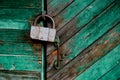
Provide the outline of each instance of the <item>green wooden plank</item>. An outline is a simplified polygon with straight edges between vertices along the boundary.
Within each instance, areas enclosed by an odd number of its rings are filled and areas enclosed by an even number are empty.
[[[48,0],[47,3],[49,6],[49,3],[53,1],[54,0]]]
[[[49,5],[51,5],[53,7],[58,7],[59,4],[63,3],[63,4],[70,1],[71,0],[63,0],[65,1],[59,0],[60,1],[56,0],[52,0],[52,3],[51,1]]]
[[[0,29],[0,42],[1,44],[7,42],[21,43],[30,42],[32,42],[32,40],[30,38],[30,31],[28,30],[20,30],[19,26],[18,29]],[[33,42],[36,43],[34,40]],[[25,29],[25,28],[24,27],[24,29]]]
[[[108,54],[98,61],[84,72],[74,79],[77,80],[98,80],[99,78],[100,77],[110,70],[114,68],[112,67],[114,67],[118,64],[120,64],[119,62],[120,60],[120,54],[119,49],[120,51],[120,45],[118,46],[114,49],[108,53]],[[120,77],[120,75],[116,76],[113,77],[113,75],[112,74],[115,74],[113,73],[110,75],[109,76],[109,77],[104,80],[110,79],[113,80],[117,80],[118,79],[114,79],[115,78],[116,78]],[[118,72],[120,74],[120,72],[117,71],[113,71],[117,73]],[[112,79],[112,78],[112,77],[114,78]]]
[[[0,0],[0,7],[5,8],[39,8],[40,10],[41,6],[41,0],[28,0],[30,1],[26,0],[18,0],[20,1],[16,0]]]
[[[25,20],[23,21],[27,20],[28,21],[33,18],[37,15],[40,14],[41,10],[39,9],[13,9],[15,8],[11,9],[7,8],[9,9],[4,8],[6,9],[2,8],[0,10],[0,20],[3,19],[8,19],[15,20],[13,19],[21,20]],[[9,22],[9,24],[10,24],[10,23]]]
[[[14,29],[25,30],[29,30],[30,28],[30,23],[28,21],[24,20],[23,21],[19,20],[5,19],[0,19],[0,29]]]
[[[115,66],[115,68],[108,72],[106,75],[99,79],[100,80],[105,80],[109,79],[114,80],[119,80],[120,78],[120,65],[116,65],[118,66]],[[118,63],[119,63],[119,62],[118,61]]]
[[[53,0],[49,3],[48,8],[48,14],[52,16],[55,16],[59,14],[57,13],[59,13],[71,4],[76,0]]]
[[[39,58],[34,56],[30,56],[20,55],[13,55],[15,56],[11,55],[13,56],[7,55],[3,55],[5,56],[0,56],[0,70],[24,70],[29,71],[27,70],[32,71],[41,71],[41,64],[39,64]]]
[[[55,73],[51,76],[48,77],[49,80],[57,80],[55,79],[60,80],[62,79],[67,80],[65,79],[71,80],[77,76],[79,74],[80,74],[86,70],[97,61],[104,56],[111,50],[116,47],[116,46],[120,44],[120,21],[118,26],[118,23],[115,25],[114,26],[111,30],[107,31],[107,34],[105,34],[101,37],[100,38],[100,39],[93,43],[93,44],[83,51],[77,56],[70,61],[69,62],[68,64],[67,61],[68,63],[67,59],[66,61],[67,64],[62,68]],[[63,60],[64,62],[65,60],[65,59]]]
[[[27,71],[10,71],[4,70],[0,70],[0,80],[40,80],[40,73],[39,72]]]
[[[41,56],[41,44],[37,44],[31,43],[33,44],[27,43],[3,43],[1,44],[0,45],[0,54],[6,54],[10,55],[11,54],[16,55],[14,54],[21,55],[32,55],[35,56],[33,55],[40,56]]]

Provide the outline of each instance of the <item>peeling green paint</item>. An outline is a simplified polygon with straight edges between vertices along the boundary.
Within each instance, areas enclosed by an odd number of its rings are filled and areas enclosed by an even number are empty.
[[[78,55],[81,51],[91,44],[97,39],[101,36],[108,30],[117,22],[115,21],[118,21],[120,17],[120,13],[119,15],[120,10],[119,5],[115,5],[106,12],[100,16],[87,26],[84,28],[73,37],[71,38],[70,43],[72,43],[72,45],[68,43],[70,42],[68,40],[67,44],[68,46],[71,50],[70,49],[71,53],[71,54],[66,57],[69,59],[71,59]],[[74,48],[70,48],[70,46],[73,46],[74,44]]]
[[[53,6],[51,7],[56,7],[60,4],[70,2],[70,0],[52,0],[52,3],[51,1],[49,5]]]
[[[93,2],[95,0],[86,0],[88,1],[82,0],[76,0],[65,10],[65,14],[63,16],[65,21],[67,21],[74,17],[76,14],[77,16],[78,11],[79,12],[84,8]]]
[[[1,55],[0,58],[0,64],[3,65],[2,70],[23,70],[27,71],[25,70],[36,71],[41,71],[41,66],[39,65],[40,64],[35,61],[39,60],[37,57],[29,56],[22,55],[24,56],[20,55]]]
[[[120,65],[119,60],[117,63],[119,64],[114,67],[100,78],[99,80],[107,80],[108,78],[112,80],[119,80],[120,78]]]
[[[10,8],[8,9],[13,8],[36,8],[41,9],[41,0],[33,0],[35,1],[31,0],[27,1],[29,0],[18,0],[20,1],[14,0],[1,0],[0,3],[0,7],[3,8]]]
[[[105,56],[102,58],[89,68],[83,73],[77,76],[74,80],[104,80],[109,79],[107,77],[104,79],[103,77],[103,79],[99,77],[103,76],[104,78],[105,74],[107,74],[109,70],[113,69],[116,65],[120,65],[119,62],[120,58],[120,54],[119,49],[120,51],[120,46],[119,44],[116,48],[111,51]],[[117,80],[113,78],[117,78],[120,76],[113,76],[111,75],[115,73],[110,73],[112,74],[108,77],[112,80]],[[114,71],[114,72],[119,74],[119,72],[118,71]]]
[[[5,1],[3,0],[1,1],[0,2],[0,28],[5,29],[22,29],[27,30],[25,29],[29,30],[30,28],[30,21],[34,19],[33,18],[41,12],[41,2],[40,0],[36,0],[32,1],[34,0],[29,0],[29,2],[26,0],[22,0],[18,1],[14,0],[7,1],[9,0]]]
[[[39,42],[32,41],[29,36],[30,25],[35,17],[37,15],[41,13],[41,0],[18,0],[20,1],[14,0],[1,0],[0,3],[0,71],[3,70],[7,70],[13,72],[11,71],[16,71],[16,70],[20,71],[24,71],[25,72],[30,71],[41,72],[41,66],[40,62],[41,58],[41,46]],[[29,77],[29,80],[35,80],[37,79],[31,77],[31,79]],[[0,79],[2,79],[1,74],[3,73],[0,73]],[[24,80],[28,80],[26,77],[26,79]],[[10,76],[9,74],[8,77]],[[40,77],[40,74],[39,75]]]

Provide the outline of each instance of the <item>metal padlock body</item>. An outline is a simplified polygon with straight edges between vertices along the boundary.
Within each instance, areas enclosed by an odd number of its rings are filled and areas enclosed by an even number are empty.
[[[42,16],[44,15],[41,15],[37,17],[34,22],[34,26],[31,26],[30,37],[33,39],[39,40],[43,41],[54,42],[56,34],[55,23],[54,21],[50,16],[46,15]],[[52,27],[54,28],[42,27],[36,26],[39,21],[43,19],[43,17],[47,19],[48,19],[48,22],[49,20],[52,24]]]

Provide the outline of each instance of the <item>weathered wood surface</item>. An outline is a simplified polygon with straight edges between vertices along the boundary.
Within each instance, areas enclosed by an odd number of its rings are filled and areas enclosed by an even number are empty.
[[[5,29],[20,29],[18,30],[22,29],[26,29],[29,30],[30,28],[30,23],[32,23],[31,21],[33,20],[36,15],[40,14],[41,10],[41,0],[36,0],[32,1],[34,0],[29,0],[29,3],[28,0],[18,0],[20,1],[14,0],[0,0],[0,28]]]
[[[61,18],[63,18],[61,21],[63,21],[58,23],[56,22],[57,25],[55,26],[59,27],[59,26],[64,28],[60,29],[58,27],[58,31],[57,34],[60,36],[61,44],[68,40],[69,39],[76,33],[80,30],[81,30],[82,27],[84,27],[93,20],[94,20],[95,17],[99,15],[102,11],[108,7],[108,5],[109,5],[115,0],[107,0],[106,2],[106,0],[101,3],[103,4],[97,4],[101,2],[100,0],[92,1],[90,0],[90,3],[89,1],[85,2],[86,1],[82,0],[84,1],[78,0],[82,2],[75,1],[77,2],[74,2],[69,6],[62,12],[61,11],[61,16],[60,14],[58,15],[59,17],[55,17],[55,21],[60,20],[58,19]],[[49,50],[48,48],[48,54],[53,51],[50,50],[53,50],[54,47],[51,48],[51,46]],[[77,7],[74,5],[79,4]],[[64,19],[65,15],[67,16],[66,18],[65,17]],[[71,11],[73,10],[76,12]],[[66,19],[67,17],[69,19]],[[70,7],[73,6],[75,7]],[[89,13],[90,15],[87,14]],[[68,29],[69,27],[69,31]],[[78,8],[79,7],[81,8]],[[72,14],[69,14],[70,13]],[[68,16],[67,15],[68,13]]]
[[[104,37],[102,37],[93,44],[90,47],[83,51],[76,57],[70,62],[61,69],[56,73],[52,76],[47,79],[52,80],[70,80],[72,79],[79,74],[83,72],[87,69],[98,60],[104,56],[115,47],[120,44],[120,25],[118,25],[105,35],[102,36]],[[119,55],[120,55],[119,51],[118,54],[118,55],[116,54],[117,57]],[[90,73],[89,76],[91,75]],[[118,59],[120,59],[119,57]],[[79,78],[77,79],[79,80]],[[94,78],[93,80],[95,80]]]
[[[119,74],[120,68],[119,70],[120,66],[120,55],[119,48],[120,50],[120,45],[118,45],[115,49],[111,50],[107,55],[102,58],[88,69],[82,74],[76,78],[74,79],[77,80],[84,80],[82,79],[86,80],[90,80],[88,79],[95,80],[107,80],[107,76],[108,77],[112,80],[119,80],[120,76],[120,72]]]
[[[65,15],[66,14],[65,12],[69,12],[67,13],[68,15],[71,11],[75,9],[75,10],[76,11],[71,14],[70,15],[69,19],[63,18],[63,19],[60,25],[65,23],[66,24],[62,29],[58,30],[58,33],[56,33],[60,36],[61,44],[61,45],[66,41],[71,38],[74,34],[80,30],[81,30],[81,28],[86,26],[86,24],[91,23],[89,22],[91,21],[95,19],[94,18],[102,12],[104,11],[101,11],[105,9],[114,1],[109,0],[111,1],[106,1],[102,2],[105,4],[104,5],[102,4],[98,4],[100,5],[96,6],[99,2],[101,2],[100,0],[95,1],[91,1],[91,0],[87,2],[84,2],[84,0],[80,2],[78,3],[80,4],[76,3],[79,1],[76,2],[74,2],[69,6],[67,6],[69,7],[65,9],[64,12],[61,13],[60,17],[61,15],[61,17]],[[89,19],[90,21],[89,21],[87,20],[87,19],[79,24],[79,23],[77,24],[78,21],[76,20],[80,20],[78,19],[84,15],[86,15],[86,18],[88,17]],[[50,54],[50,52],[55,51],[53,50],[55,49],[54,46],[47,46],[49,47],[48,50],[48,54]],[[48,59],[48,64],[52,62],[53,64],[53,61],[50,61],[55,59],[52,57],[52,60],[51,57],[52,55],[50,55],[50,57]],[[93,15],[91,15],[85,14],[89,11],[90,13],[88,13]],[[81,7],[79,9],[74,5],[78,5],[78,7]],[[89,8],[91,7],[89,6],[93,6],[94,8]],[[93,14],[93,11],[97,13],[95,14]],[[84,21],[88,21],[88,22],[88,23],[84,23],[86,22]],[[66,22],[71,21],[68,23]],[[54,54],[54,52],[53,52],[53,56]],[[95,10],[95,6],[96,8]],[[84,20],[83,18],[82,20]],[[69,27],[69,31],[68,29]],[[72,6],[74,7],[71,7]],[[91,12],[90,11],[91,9]],[[83,15],[80,15],[81,14]],[[64,52],[64,49],[63,50]]]
[[[58,13],[60,13],[67,7],[71,5],[69,4],[71,4],[76,0],[58,0],[60,1],[56,0],[52,0],[52,3],[51,1],[49,5],[48,3],[48,14],[54,17],[56,17],[56,16],[60,14]],[[57,1],[57,2],[56,3],[56,1]]]
[[[1,60],[0,64],[3,66],[0,67],[1,69],[5,69],[9,70],[10,69],[14,66],[14,69],[12,70],[34,70],[32,71],[36,70],[37,71],[41,69],[41,66],[40,68],[39,63],[41,59],[41,47],[40,42],[36,42],[31,40],[29,37],[28,31],[24,30],[6,30],[1,29],[1,31],[0,36],[1,34],[0,41],[0,60],[1,58],[0,62]]]
[[[28,72],[22,71],[13,71],[1,70],[0,73],[0,80],[40,80],[40,74],[39,76],[40,73],[39,72],[27,71]]]
[[[31,40],[29,36],[30,34],[29,29],[30,31],[30,25],[35,17],[37,15],[41,13],[41,0],[18,0],[0,0],[0,80],[36,80],[40,80],[41,64],[41,46],[40,42],[32,40]]]
[[[8,42],[19,43],[26,43],[24,42],[28,43],[32,42],[32,41],[29,36],[28,36],[30,32],[28,31],[30,30],[26,30],[12,29],[0,29],[0,43],[4,42]]]
[[[104,80],[108,79],[108,77],[112,80],[119,80],[120,78],[120,67],[119,62],[116,63],[119,64],[115,66],[110,70],[100,77],[98,80]]]
[[[70,5],[67,7],[65,7],[67,8],[63,10],[61,14],[60,14],[54,18],[56,24],[57,30],[58,30],[66,24],[71,20],[73,20],[71,19],[75,17],[73,16],[76,16],[79,12],[80,9],[80,12],[84,10],[87,6],[93,2],[93,0],[92,1],[90,0],[88,2],[84,2],[84,0],[80,1],[82,0],[77,1],[79,0],[75,1]],[[54,47],[52,46],[48,47],[50,46],[48,45],[47,53],[48,55],[53,51]],[[68,13],[68,16],[70,12],[71,16],[70,14],[69,19],[64,18],[65,16],[66,18]],[[78,8],[74,5],[78,5],[79,8]],[[83,4],[81,5],[82,4],[77,4],[79,3],[78,2]],[[76,12],[71,11],[73,10]],[[59,8],[59,7],[58,6],[58,8]],[[54,11],[54,8],[53,9]],[[58,12],[58,9],[57,10]],[[67,13],[66,14],[66,12],[67,12]],[[71,14],[71,12],[72,12],[72,13]],[[70,26],[69,25],[69,27],[70,27]],[[58,33],[57,32],[57,34],[58,34]]]
[[[48,76],[47,74],[48,80],[70,80],[74,78],[83,72],[84,75],[84,70],[88,69],[89,72],[89,67],[95,63],[98,60],[104,56],[111,50],[115,48],[119,43],[119,31],[118,34],[116,31],[120,26],[115,27],[118,23],[120,20],[120,15],[119,0],[103,0],[105,1],[97,0],[87,0],[89,1],[81,0],[74,0],[70,5],[66,7],[59,13],[55,14],[54,18],[56,22],[57,31],[57,35],[61,36],[60,37],[61,42],[60,45],[60,51],[62,55],[61,55],[63,59],[61,62],[61,66],[60,70],[56,70],[53,68],[52,68],[54,61],[56,58],[56,54],[57,54],[54,46],[48,45]],[[54,10],[60,5],[58,1],[56,8],[53,8],[53,14],[59,10]],[[117,33],[114,37],[107,37],[115,33]],[[54,0],[50,2],[49,5],[54,3],[57,1],[55,0]],[[88,75],[88,77],[86,77],[86,80],[90,80]],[[84,80],[83,76],[80,80]],[[91,78],[91,80],[94,80],[94,78]],[[109,33],[107,32],[110,30],[111,30]],[[102,44],[97,44],[100,42]],[[50,14],[51,15],[52,15],[51,11]],[[107,40],[104,39],[108,39],[108,43]],[[111,41],[112,39],[113,41],[112,43]],[[80,79],[78,78],[77,78],[78,80]],[[76,63],[78,64],[73,64]],[[118,74],[120,73],[115,73]],[[97,77],[98,78],[101,76]],[[102,39],[101,37],[102,35]],[[102,40],[103,38],[103,42]],[[110,39],[110,43],[109,42]],[[104,46],[104,50],[103,48]]]
[[[81,7],[76,9],[78,9],[79,10],[75,10],[76,11],[70,14],[71,15],[67,17],[70,19],[63,18],[64,19],[60,21],[63,21],[58,23],[60,24],[59,26],[57,22],[56,23],[58,27],[61,25],[61,27],[63,27],[62,29],[58,29],[57,35],[58,35],[60,36],[61,44],[65,43],[65,42],[78,32],[82,28],[89,24],[90,22],[94,20],[95,17],[99,15],[102,11],[108,7],[108,5],[109,5],[115,0],[106,1],[106,0],[102,2],[104,3],[100,4],[97,4],[101,2],[102,1],[98,0],[91,2],[85,2],[85,4],[83,3],[84,1],[79,0],[82,2],[75,3],[74,1],[71,5],[75,4],[73,5],[75,5],[79,3],[79,5],[77,7]],[[60,13],[62,14],[60,15],[61,16],[57,15],[62,18],[63,17],[65,17],[63,16],[68,14],[68,16],[70,12],[72,12],[72,10],[74,10],[75,7],[76,8],[76,6],[72,7],[71,9],[71,6],[70,6],[64,10],[65,11]],[[50,46],[48,49],[48,54],[49,54],[55,49],[54,46]],[[59,20],[59,18],[56,18],[55,21]],[[68,13],[68,9],[69,10],[71,11],[69,11]],[[63,12],[67,12],[67,14],[66,14],[66,13]],[[91,15],[86,14],[88,13]],[[82,12],[81,10],[82,7]],[[91,7],[92,5],[92,9]],[[79,11],[80,9],[80,13]]]
[[[60,38],[60,51],[62,59],[61,62],[61,66],[59,70],[55,70],[53,67],[53,64],[56,59],[56,52],[55,48],[52,43],[48,45],[47,53],[48,65],[48,72],[47,74],[48,80],[73,80],[71,79],[80,80],[104,80],[109,79],[116,80],[120,78],[119,65],[120,55],[119,51],[120,45],[119,47],[120,41],[120,1],[118,0],[86,0],[48,0],[48,14],[54,18],[56,24],[57,34]],[[0,4],[0,79],[12,79],[16,79],[35,80],[40,80],[41,62],[41,46],[39,41],[31,40],[29,36],[30,24],[32,24],[34,17],[41,12],[41,0],[29,0],[29,2],[26,0],[18,0],[20,1],[13,0],[9,0],[5,1],[1,0]]]
[[[62,48],[63,49],[63,52],[62,53],[64,54],[65,53],[65,54],[69,54],[70,52],[69,51],[73,51],[73,50],[70,50],[70,49],[74,49],[74,48],[72,48],[73,45],[73,47],[77,44],[77,40],[75,41],[75,43],[72,42],[74,44],[71,44],[71,48],[65,49],[65,46],[67,46],[67,44],[66,44],[67,42],[66,43],[62,45],[64,47]],[[81,34],[78,32],[80,35],[83,35],[83,36],[85,35],[86,36],[86,33],[84,33],[84,31],[86,31],[87,33],[90,33],[86,30],[89,29],[89,27],[91,27],[92,28],[93,27],[93,24],[91,23],[91,26],[88,26],[88,24],[85,29],[85,30],[83,30],[83,32],[81,32]],[[106,9],[107,8],[109,9],[109,7],[111,7],[114,4],[108,5],[108,3],[110,4],[112,2],[104,3],[107,4],[103,6],[103,9],[102,10]],[[71,40],[74,39],[74,37],[68,41],[68,45],[70,45],[71,42],[69,42],[69,41],[74,41],[74,40]],[[100,0],[99,0],[92,5],[95,5],[96,4],[96,8],[98,3],[99,3]],[[83,39],[83,40],[80,41],[84,41],[84,37],[82,38],[82,36],[80,36],[82,40]],[[69,34],[67,34],[68,36],[70,33],[72,34],[71,32],[72,32],[72,30],[74,31],[73,29],[70,30],[71,31]],[[75,24],[73,24],[73,28],[76,27],[74,26]],[[106,12],[106,10],[102,12],[103,13]],[[94,15],[91,15],[91,18],[93,16],[94,17]],[[77,30],[81,28],[77,28],[77,29],[75,28]],[[80,42],[84,44],[86,44],[86,43]],[[68,27],[69,27],[69,25],[72,25],[72,24],[69,24]],[[97,22],[102,19],[100,19],[98,21],[96,21]],[[47,60],[50,61],[51,59]],[[95,21],[94,21],[94,24],[95,24]],[[66,35],[63,35],[63,36],[66,36]],[[77,38],[79,35],[76,37]],[[93,8],[93,10],[95,9]],[[84,14],[86,14],[86,12]],[[99,13],[101,15],[101,13]],[[108,15],[109,13],[107,13]],[[93,20],[95,20],[95,18]],[[67,27],[66,25],[65,27]],[[65,30],[67,30],[67,28]],[[98,28],[98,30],[100,29]],[[64,34],[66,34],[66,32]],[[78,39],[78,41],[80,40]],[[102,4],[99,4],[102,5]],[[69,31],[66,31],[69,32]],[[88,37],[88,38],[91,39]],[[99,9],[101,11],[101,10]],[[106,24],[106,23],[104,22]],[[79,27],[79,25],[78,26]],[[88,28],[87,27],[88,26]],[[70,36],[72,36],[70,35]],[[99,36],[97,35],[97,36]],[[76,51],[78,51],[76,50]],[[98,5],[99,6],[99,5]],[[108,6],[107,6],[108,5]],[[98,7],[99,8],[99,7]],[[92,11],[92,10],[91,10]],[[96,10],[95,10],[96,11]],[[84,11],[83,11],[84,12]],[[97,11],[98,12],[98,11]],[[91,12],[92,13],[92,12]],[[88,17],[89,17],[89,16]],[[99,17],[99,16],[98,17]],[[79,19],[79,18],[78,18]],[[107,19],[107,18],[106,18]],[[84,19],[83,20],[84,20]],[[81,23],[82,24],[82,23]],[[97,26],[96,26],[97,27]],[[95,28],[96,29],[96,28]],[[102,32],[102,31],[101,31]],[[84,35],[83,34],[84,34]],[[102,34],[101,34],[102,35]],[[62,36],[62,35],[61,35]],[[76,46],[77,47],[77,46]],[[69,49],[69,50],[68,50]],[[54,54],[54,53],[53,53]],[[74,53],[73,53],[74,54]]]
[[[0,8],[18,8],[16,9],[21,8],[25,8],[23,9],[28,8],[34,8],[41,9],[41,0],[29,0],[29,3],[28,0],[18,0],[20,1],[14,0],[0,0]]]

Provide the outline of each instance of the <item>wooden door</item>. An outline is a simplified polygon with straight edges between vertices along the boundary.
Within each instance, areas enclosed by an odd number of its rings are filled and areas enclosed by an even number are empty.
[[[53,68],[51,64],[53,64],[56,59],[57,52],[55,47],[50,44],[49,43],[48,50],[48,72],[47,74],[48,80],[119,80],[120,78],[120,51],[120,1],[118,0],[49,0],[48,5],[49,15],[53,16],[56,23],[57,30],[57,34],[60,38],[60,51],[62,59],[61,60],[61,65],[60,69],[57,70]]]
[[[56,24],[57,34],[60,38],[60,44],[61,64],[60,69],[54,69],[54,63],[56,59],[57,52],[53,44],[48,44],[47,49],[47,59],[48,65],[47,70],[48,68],[47,76],[48,80],[110,80],[119,80],[120,78],[120,44],[119,46],[120,40],[120,1],[118,0],[63,0],[48,0],[48,14],[54,18]],[[40,43],[35,41],[31,40],[29,36],[30,24],[32,24],[33,18],[41,12],[41,0],[18,0],[20,1],[14,0],[1,0],[0,3],[0,79],[3,80],[40,80],[41,64],[41,47]]]

